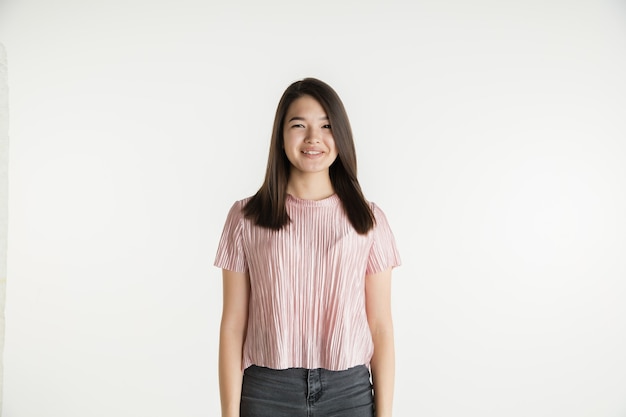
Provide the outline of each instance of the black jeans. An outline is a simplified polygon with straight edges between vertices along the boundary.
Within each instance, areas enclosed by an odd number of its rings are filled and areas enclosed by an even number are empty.
[[[357,366],[344,371],[331,371],[323,369],[312,369],[294,368],[283,370],[275,370],[254,365],[244,370],[241,403],[241,417],[374,417],[373,395],[369,369],[363,365]]]

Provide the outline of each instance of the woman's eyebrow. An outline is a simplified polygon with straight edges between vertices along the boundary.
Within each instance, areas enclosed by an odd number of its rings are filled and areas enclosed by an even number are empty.
[[[303,117],[299,116],[295,116],[291,118],[287,121],[290,122],[296,120],[302,121],[307,120]],[[319,120],[328,120],[330,119],[326,116],[322,116],[324,117],[320,117]]]

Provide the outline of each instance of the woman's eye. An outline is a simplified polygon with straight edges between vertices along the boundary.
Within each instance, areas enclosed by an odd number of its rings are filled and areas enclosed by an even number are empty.
[[[325,124],[327,125],[322,126],[322,128],[327,129],[331,129],[331,125],[329,124]]]
[[[294,127],[302,128],[305,126],[302,124],[295,124],[291,126]]]

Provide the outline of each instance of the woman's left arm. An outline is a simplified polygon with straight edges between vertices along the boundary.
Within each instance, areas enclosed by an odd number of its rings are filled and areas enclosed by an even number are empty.
[[[393,325],[391,309],[391,285],[392,267],[384,271],[366,276],[365,286],[366,300],[366,309],[368,321],[374,344],[374,352],[371,361],[372,378],[376,411],[376,417],[391,417],[394,390],[395,368],[395,354]]]
[[[374,400],[376,407],[376,417],[391,417],[395,374],[395,353],[393,331],[393,321],[391,315],[391,268],[384,271],[365,276],[365,301],[368,321],[374,342],[374,354],[371,361],[372,375],[372,382],[374,386]]]

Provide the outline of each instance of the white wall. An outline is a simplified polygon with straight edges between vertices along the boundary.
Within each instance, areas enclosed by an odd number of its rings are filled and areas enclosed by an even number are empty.
[[[619,1],[579,0],[368,2],[268,2],[23,0],[0,5],[0,39],[7,51],[10,100],[9,236],[3,417],[59,417],[216,416],[219,409],[216,362],[221,295],[220,271],[211,266],[224,219],[233,200],[252,194],[262,182],[274,110],[284,88],[296,79],[314,75],[332,84],[345,101],[356,137],[361,179],[366,195],[384,209],[395,232],[404,262],[393,277],[398,362],[396,405],[397,416],[618,417],[626,415],[626,148],[626,6]]]
[[[5,323],[4,316],[5,306],[7,263],[8,241],[8,118],[8,97],[7,74],[6,55],[4,47],[0,42],[0,355],[3,351],[4,345],[4,335]],[[1,410],[2,396],[3,356],[0,356],[0,408]]]

